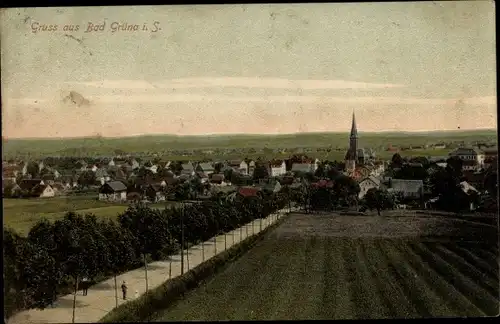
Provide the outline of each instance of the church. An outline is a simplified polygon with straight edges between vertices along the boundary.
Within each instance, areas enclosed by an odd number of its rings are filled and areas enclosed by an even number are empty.
[[[358,134],[355,116],[354,111],[352,117],[352,122],[349,140],[349,147],[346,153],[345,160],[345,170],[347,174],[352,175],[354,174],[357,165],[361,166],[366,164],[368,160],[370,160],[375,157],[373,151],[368,151],[363,148],[358,148]]]

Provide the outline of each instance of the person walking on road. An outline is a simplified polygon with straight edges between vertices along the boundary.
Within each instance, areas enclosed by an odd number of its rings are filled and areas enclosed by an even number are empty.
[[[127,298],[127,290],[128,288],[125,281],[124,280],[121,286],[123,295],[123,300],[126,300]]]
[[[90,280],[86,277],[85,276],[82,280],[83,291],[83,295],[86,296],[87,296],[88,292],[89,284],[90,284]]]

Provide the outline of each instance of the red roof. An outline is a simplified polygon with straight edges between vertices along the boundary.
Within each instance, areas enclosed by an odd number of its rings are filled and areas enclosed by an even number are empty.
[[[245,197],[255,197],[259,191],[259,188],[249,187],[240,187],[238,191],[239,194]]]
[[[319,188],[332,188],[333,186],[333,181],[329,180],[322,179],[317,182],[310,184],[314,187]]]

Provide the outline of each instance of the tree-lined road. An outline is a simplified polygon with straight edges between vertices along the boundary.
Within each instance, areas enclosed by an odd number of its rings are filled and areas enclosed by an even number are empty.
[[[216,246],[213,238],[201,244],[192,247],[184,251],[184,271],[193,268],[208,259],[250,236],[258,233],[285,215],[286,209],[262,219],[258,219],[242,227],[225,234],[216,237]],[[75,322],[80,323],[97,322],[116,306],[115,287],[114,278],[107,280],[89,288],[87,296],[82,296],[81,290],[77,296]],[[32,309],[18,313],[9,319],[8,324],[53,323],[68,323],[72,322],[73,293],[59,298],[55,306],[44,310]],[[171,256],[172,261],[161,261],[148,264],[148,285],[150,290],[159,286],[171,277],[178,277],[181,273],[181,253]],[[129,300],[133,300],[136,290],[139,296],[146,292],[145,275],[144,267],[121,274],[116,278],[119,287],[124,280],[127,284]],[[120,305],[126,302],[121,299],[121,290],[118,286],[118,304]]]

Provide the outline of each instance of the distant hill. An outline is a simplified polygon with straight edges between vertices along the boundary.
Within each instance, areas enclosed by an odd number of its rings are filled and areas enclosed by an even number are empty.
[[[143,152],[163,152],[173,150],[186,150],[228,148],[265,148],[328,147],[346,147],[348,142],[348,136],[346,132],[338,133],[317,132],[313,133],[275,134],[215,134],[182,136],[170,134],[160,135],[145,135],[115,138],[98,136],[75,138],[58,138],[2,139],[3,156],[24,155],[72,155],[113,154],[117,151],[123,151],[128,153]],[[497,138],[496,130],[459,130],[455,131],[409,132],[381,132],[377,133],[359,132],[360,144],[369,147],[385,147],[389,144],[394,145],[422,145],[427,143],[460,141],[471,142],[475,141],[496,142]]]

